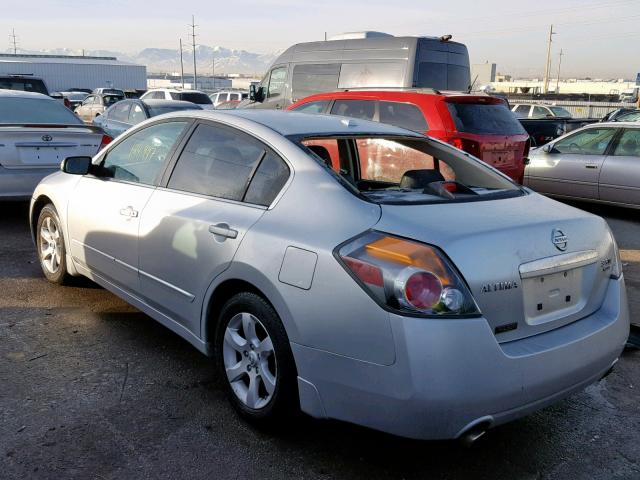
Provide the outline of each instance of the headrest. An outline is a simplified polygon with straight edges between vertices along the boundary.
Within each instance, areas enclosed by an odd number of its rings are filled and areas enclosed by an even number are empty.
[[[431,169],[422,169],[418,170],[409,170],[405,172],[401,180],[400,185],[401,188],[414,189],[421,189],[426,188],[428,184],[445,180],[441,173],[439,171]]]

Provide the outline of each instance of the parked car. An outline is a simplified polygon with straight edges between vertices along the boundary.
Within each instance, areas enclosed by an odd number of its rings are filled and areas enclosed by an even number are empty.
[[[317,93],[356,88],[429,88],[452,91],[468,91],[471,86],[468,51],[464,44],[451,41],[451,35],[439,37],[398,37],[378,32],[356,32],[337,36],[327,41],[296,44],[285,51],[277,58],[259,85],[250,87],[250,100],[243,103],[240,108],[284,109],[298,100]]]
[[[241,90],[223,90],[210,94],[209,96],[213,104],[214,108],[217,108],[221,104],[227,102],[239,102],[248,98],[249,92]]]
[[[214,108],[217,110],[234,110],[238,108],[241,103],[241,101],[237,100],[232,100],[234,101],[229,101],[223,102],[219,104]]]
[[[123,100],[118,102],[107,109],[105,113],[95,118],[94,125],[100,126],[107,134],[114,138],[127,130],[133,126],[152,117],[159,115],[176,111],[193,110],[201,110],[201,107],[190,102],[171,100],[144,100],[134,99],[132,100]]]
[[[606,114],[601,120],[603,122],[619,121],[622,117],[628,114],[633,113],[640,112],[640,110],[636,108],[618,108]]]
[[[525,184],[538,192],[558,197],[585,200],[636,208],[640,208],[640,124],[636,123],[615,122],[593,124],[559,138],[541,148],[532,150],[530,164],[525,171]]]
[[[324,113],[377,121],[420,132],[451,144],[473,155],[498,169],[521,184],[524,172],[524,162],[529,150],[528,134],[508,109],[501,99],[485,95],[445,94],[429,90],[398,90],[388,91],[353,90],[313,95],[290,105],[289,110],[311,113]]]
[[[67,89],[70,91],[77,92],[81,92],[89,94],[93,93],[92,92],[92,90],[90,89],[75,87]]]
[[[0,200],[25,200],[31,197],[35,187],[42,178],[59,169],[60,162],[67,156],[76,155],[93,155],[110,140],[100,129],[86,126],[67,108],[60,102],[45,95],[31,92],[7,90],[0,90]]]
[[[532,118],[519,118],[520,123],[530,136],[532,147],[539,147],[565,134],[583,127],[590,124],[599,122],[601,120],[594,118],[540,118],[536,119]]]
[[[108,94],[122,96],[124,99],[125,95],[125,92],[121,89],[114,88],[108,87],[99,87],[101,88],[96,88],[90,93],[97,94]]]
[[[78,91],[66,91],[64,92],[60,92],[64,98],[68,100],[69,104],[69,108],[73,110],[81,105],[83,101],[87,98],[88,94],[84,92]]]
[[[146,91],[146,89],[128,89],[124,91],[125,95],[126,98],[131,99],[137,99],[141,97]]]
[[[145,100],[153,99],[162,100],[176,100],[187,101],[199,105],[204,109],[213,109],[213,105],[211,99],[203,92],[196,90],[183,90],[175,89],[161,88],[147,91],[147,92],[139,98]]]
[[[45,95],[49,95],[49,91],[43,79],[29,75],[0,75],[0,89],[10,90],[14,90],[39,93]]]
[[[233,112],[176,112],[138,124],[94,157],[66,158],[60,171],[41,182],[31,201],[30,218],[42,272],[52,283],[64,283],[70,274],[87,276],[168,327],[217,361],[220,377],[236,410],[252,421],[276,424],[299,409],[315,417],[339,419],[407,437],[476,439],[488,428],[534,412],[604,377],[617,361],[629,334],[629,315],[621,264],[613,236],[604,219],[533,193],[451,146],[410,131],[378,123],[323,115],[237,110]],[[344,166],[339,174],[326,165],[335,161]],[[371,158],[371,149],[380,149],[380,158]],[[338,159],[328,158],[329,150],[337,151]]]
[[[114,94],[90,94],[82,101],[81,105],[74,110],[75,112],[81,119],[87,123],[92,123],[95,119],[97,117],[102,114],[112,105],[124,99],[124,95]]]
[[[572,118],[571,113],[565,109],[561,107],[551,105],[531,104],[512,104],[512,110],[518,118],[531,118],[535,119],[554,118]]]
[[[616,117],[614,121],[619,122],[635,122],[640,121],[640,110],[635,110],[620,115]]]
[[[64,106],[70,109],[71,109],[71,105],[68,99],[64,97],[62,93],[60,92],[50,92],[49,96],[54,99],[61,102]]]

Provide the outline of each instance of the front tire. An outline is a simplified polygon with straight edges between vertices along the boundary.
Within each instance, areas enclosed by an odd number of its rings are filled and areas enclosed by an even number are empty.
[[[234,407],[243,417],[260,426],[272,425],[278,421],[291,416],[299,410],[299,400],[297,388],[297,374],[287,335],[283,325],[273,307],[256,293],[244,292],[234,295],[222,308],[217,324],[216,347],[216,355],[219,372],[224,380],[230,400]]]
[[[42,209],[38,218],[36,234],[36,241],[39,260],[43,272],[46,278],[51,282],[59,284],[63,284],[67,281],[69,277],[66,265],[66,248],[60,221],[56,209],[52,204],[48,204]]]

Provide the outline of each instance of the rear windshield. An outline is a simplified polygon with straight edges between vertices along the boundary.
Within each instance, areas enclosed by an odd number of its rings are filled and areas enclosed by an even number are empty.
[[[508,179],[496,173],[485,164],[460,152],[449,145],[423,138],[407,137],[376,137],[365,136],[348,138],[342,137],[304,138],[296,140],[314,159],[329,170],[345,187],[369,201],[382,204],[406,204],[466,202],[512,197],[523,195],[524,191]]]
[[[111,94],[109,95],[105,95],[104,98],[104,102],[106,106],[108,106],[112,105],[117,102],[124,99],[124,95],[119,95]]]
[[[4,98],[0,97],[0,124],[82,124],[82,121],[60,102],[50,99]]]
[[[148,108],[150,112],[151,116],[155,116],[176,111],[189,110],[201,110],[201,107],[194,105],[184,106],[183,104],[178,106],[168,106],[150,107]]]
[[[509,109],[503,104],[485,104],[463,103],[447,103],[449,110],[458,132],[478,134],[501,134],[506,135],[527,134],[521,124]]]
[[[0,89],[16,90],[23,91],[39,93],[47,95],[49,94],[42,80],[36,79],[3,78],[0,78]]]
[[[469,90],[470,84],[470,75],[468,67],[445,63],[425,62],[419,62],[418,69],[417,87],[428,88],[432,88],[440,90],[463,91]]]
[[[123,91],[118,89],[114,89],[104,88],[101,92],[101,93],[106,94],[112,94],[122,96],[124,97],[124,93]]]
[[[171,93],[172,98],[176,100],[180,100],[187,101],[197,104],[202,105],[207,105],[212,104],[211,100],[206,94],[197,92],[181,92],[179,93]]]

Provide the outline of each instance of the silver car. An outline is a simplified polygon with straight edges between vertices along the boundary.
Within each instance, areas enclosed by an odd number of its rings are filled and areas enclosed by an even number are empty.
[[[234,406],[243,416],[256,422],[275,424],[299,409],[315,417],[339,419],[404,436],[423,439],[463,438],[471,441],[491,427],[538,410],[603,377],[616,362],[629,333],[627,298],[617,247],[604,219],[545,198],[517,185],[482,162],[446,144],[393,126],[333,116],[252,110],[231,112],[178,112],[149,119],[124,134],[93,158],[70,158],[38,187],[31,203],[30,218],[42,270],[50,281],[62,284],[71,274],[89,277],[191,342],[198,349],[216,360]]]
[[[525,170],[524,184],[538,192],[562,198],[570,198],[618,205],[627,207],[640,208],[640,123],[630,122],[614,122],[593,124],[563,136],[540,148],[532,150],[530,154],[530,163]]]

